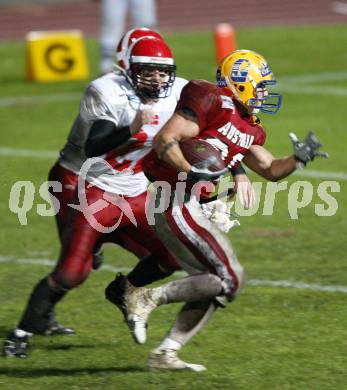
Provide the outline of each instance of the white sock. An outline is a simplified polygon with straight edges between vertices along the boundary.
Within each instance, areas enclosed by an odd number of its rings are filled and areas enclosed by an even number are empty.
[[[164,339],[157,349],[157,350],[170,349],[175,350],[177,351],[181,349],[182,345],[174,340],[167,337],[167,338]]]

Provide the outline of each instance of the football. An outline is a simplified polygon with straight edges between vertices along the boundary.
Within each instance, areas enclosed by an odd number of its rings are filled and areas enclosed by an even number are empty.
[[[191,165],[201,162],[212,156],[216,156],[216,161],[208,168],[212,171],[218,171],[225,168],[225,164],[221,156],[221,152],[211,145],[210,143],[203,139],[196,139],[192,138],[180,142],[180,147],[184,156]]]

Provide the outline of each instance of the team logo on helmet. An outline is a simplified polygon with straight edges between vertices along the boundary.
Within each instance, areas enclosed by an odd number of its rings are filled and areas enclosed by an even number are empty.
[[[235,82],[246,82],[248,74],[248,71],[250,64],[249,60],[241,58],[241,59],[236,60],[232,67],[231,74],[231,80]]]
[[[260,68],[261,76],[263,76],[264,77],[271,73],[270,69],[269,68],[267,63],[263,63],[261,69]]]

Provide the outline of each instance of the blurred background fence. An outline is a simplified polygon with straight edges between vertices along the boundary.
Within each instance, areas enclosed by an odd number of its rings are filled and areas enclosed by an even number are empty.
[[[213,0],[157,0],[158,22],[158,29],[165,32],[170,31],[185,31],[210,30],[218,23],[224,22],[230,23],[236,27],[241,26],[326,24],[345,23],[347,19],[347,1],[316,0]],[[86,36],[95,36],[99,34],[100,26],[100,5],[98,1],[85,0],[0,0],[0,40],[18,40],[23,38],[27,32],[35,30],[70,29],[81,29]]]

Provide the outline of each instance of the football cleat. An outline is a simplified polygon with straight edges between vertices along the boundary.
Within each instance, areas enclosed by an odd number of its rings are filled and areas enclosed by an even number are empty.
[[[201,372],[206,370],[205,366],[197,364],[193,364],[185,362],[177,356],[177,351],[172,349],[156,349],[151,351],[149,355],[148,364],[148,368],[151,370],[189,370],[197,372]]]
[[[141,287],[139,288],[133,288],[129,293],[127,297],[128,311],[127,324],[131,332],[133,338],[137,343],[142,344],[146,343],[147,337],[147,320],[150,313],[160,304],[160,300],[161,296],[160,289],[149,289]]]
[[[76,333],[75,332],[72,328],[66,327],[60,324],[56,321],[50,323],[46,329],[44,330],[42,334],[45,336],[65,335],[73,335]]]
[[[126,320],[128,314],[127,307],[127,293],[133,286],[128,282],[126,277],[122,273],[118,273],[114,281],[113,281],[106,287],[105,291],[105,295],[106,299],[116,306],[122,313]]]
[[[3,353],[5,357],[16,357],[23,358],[27,357],[27,352],[29,345],[28,340],[33,334],[20,329],[15,328],[8,334],[4,342],[3,349]]]

